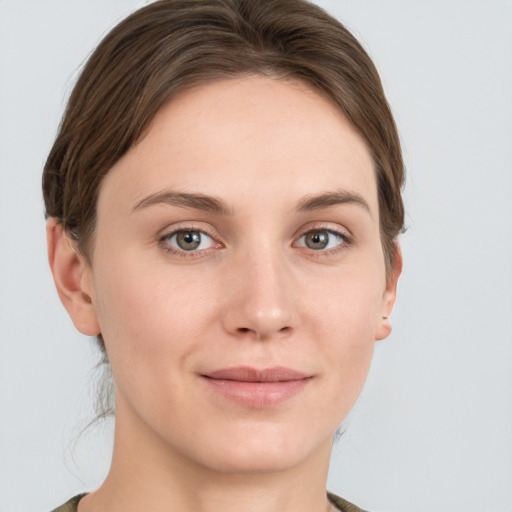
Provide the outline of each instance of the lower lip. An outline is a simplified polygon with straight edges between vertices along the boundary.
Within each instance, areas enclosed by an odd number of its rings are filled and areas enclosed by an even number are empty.
[[[251,382],[217,379],[203,377],[203,380],[214,390],[222,395],[226,398],[240,405],[256,408],[266,408],[278,405],[293,397],[304,389],[312,378],[307,378],[294,380],[273,382]]]

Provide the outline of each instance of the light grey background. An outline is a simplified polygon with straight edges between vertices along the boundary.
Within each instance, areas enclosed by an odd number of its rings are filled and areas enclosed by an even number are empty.
[[[362,41],[377,63],[401,132],[408,171],[406,195],[408,232],[402,239],[405,263],[391,339],[378,343],[374,364],[365,389],[348,422],[348,430],[334,450],[328,488],[374,512],[508,512],[512,510],[512,6],[511,0],[325,0],[317,1],[346,23]],[[75,332],[56,296],[46,262],[40,173],[78,67],[103,34],[127,13],[146,2],[131,0],[0,0],[0,512],[46,512],[78,492],[98,486],[108,466],[110,434],[101,428],[82,438],[74,450],[69,445],[91,415],[91,370],[96,358],[91,341]]]

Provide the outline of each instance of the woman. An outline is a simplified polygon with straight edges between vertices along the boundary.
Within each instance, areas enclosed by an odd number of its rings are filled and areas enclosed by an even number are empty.
[[[320,9],[301,0],[186,1],[158,1],[131,15],[109,33],[89,59],[75,87],[43,173],[50,264],[59,295],[78,331],[96,338],[112,369],[115,388],[115,438],[112,464],[106,480],[97,491],[75,497],[57,511],[223,510],[286,511],[360,510],[352,504],[325,492],[332,437],[356,400],[367,375],[375,342],[388,336],[401,260],[397,239],[403,225],[403,167],[396,128],[373,63],[347,30]]]

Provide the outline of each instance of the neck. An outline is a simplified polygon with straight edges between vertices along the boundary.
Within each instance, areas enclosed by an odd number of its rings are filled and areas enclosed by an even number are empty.
[[[118,410],[112,464],[106,480],[98,490],[91,493],[80,501],[78,512],[139,512],[146,509],[155,512],[257,512],[325,512],[333,508],[326,498],[326,485],[331,443],[329,439],[305,460],[293,466],[276,471],[254,472],[234,472],[222,471],[200,465],[179,453],[170,449],[162,439],[151,433],[122,428],[122,419]]]

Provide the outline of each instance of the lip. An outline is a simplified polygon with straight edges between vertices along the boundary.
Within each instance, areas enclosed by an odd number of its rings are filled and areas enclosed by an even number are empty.
[[[249,367],[232,367],[213,371],[200,376],[209,387],[229,400],[241,405],[254,408],[265,408],[279,405],[303,390],[312,379],[312,375],[284,367],[277,367],[262,369],[257,369]]]

